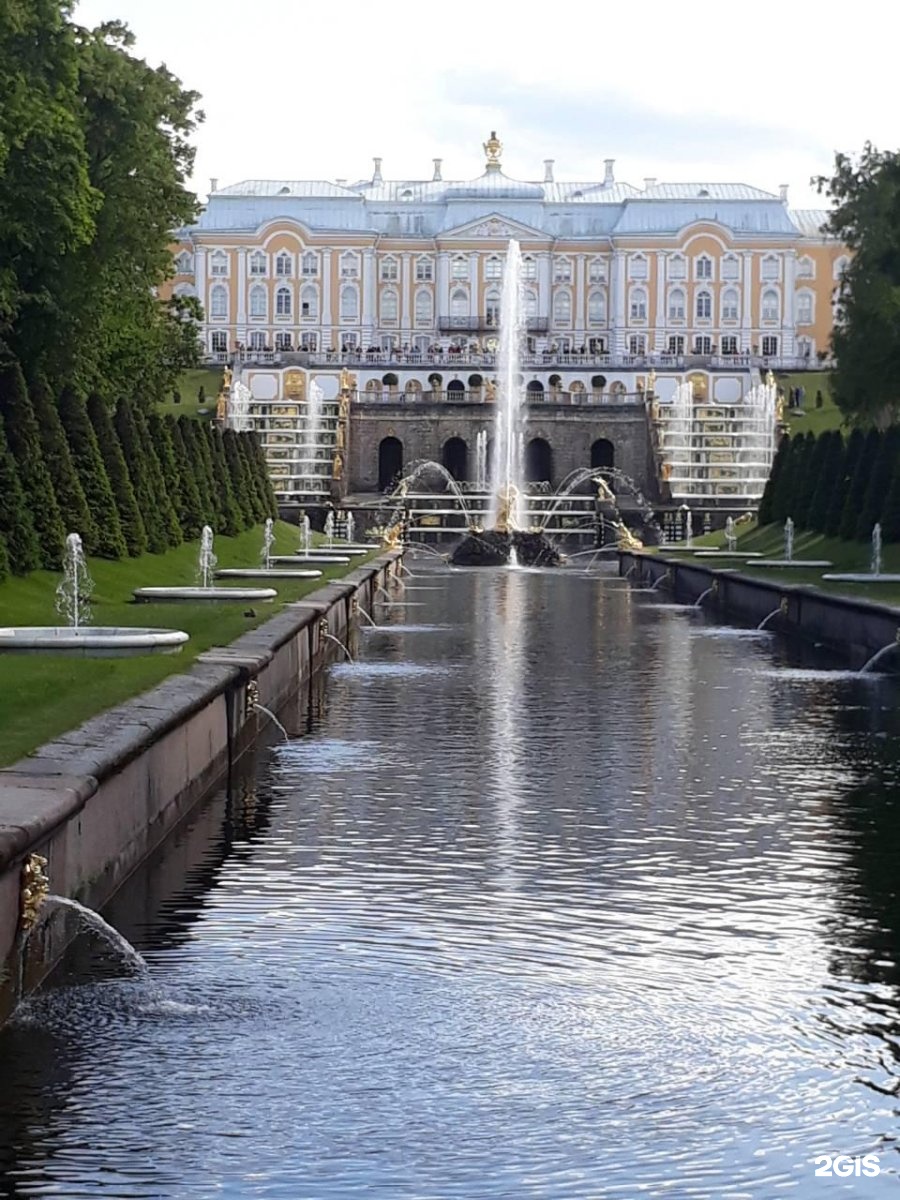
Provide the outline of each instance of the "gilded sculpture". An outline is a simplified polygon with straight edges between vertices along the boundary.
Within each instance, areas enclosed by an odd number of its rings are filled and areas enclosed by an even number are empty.
[[[486,156],[488,167],[494,167],[499,166],[502,149],[502,145],[498,138],[495,131],[491,131],[490,138],[482,145]]]
[[[334,456],[332,470],[332,479],[335,481],[341,481],[343,470],[343,457],[339,450]]]
[[[48,862],[46,857],[32,853],[24,862],[21,874],[20,909],[20,922],[22,930],[27,933],[35,924],[41,907],[49,892],[49,878],[45,870]]]

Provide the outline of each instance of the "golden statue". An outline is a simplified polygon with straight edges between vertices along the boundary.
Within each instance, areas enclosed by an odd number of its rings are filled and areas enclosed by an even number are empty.
[[[342,393],[354,391],[356,387],[356,377],[345,367],[341,369],[340,378],[340,389]]]
[[[230,390],[232,382],[232,370],[230,366],[226,365],[223,372],[223,382],[222,384],[223,390]]]
[[[606,480],[602,477],[597,477],[595,481],[597,488],[597,497],[599,501],[611,503],[615,505],[616,502],[615,497]]]
[[[382,537],[382,544],[384,548],[393,549],[398,548],[401,543],[403,532],[403,522],[398,522],[384,530]]]
[[[216,414],[218,420],[224,423],[227,418],[227,399],[224,391],[221,391],[217,397]]]
[[[499,167],[502,150],[502,145],[498,138],[495,131],[491,131],[490,138],[482,145],[487,159],[487,168],[494,168]]]
[[[509,533],[517,528],[514,517],[514,510],[518,497],[518,491],[511,483],[500,489],[498,497],[498,512],[496,522],[494,527],[497,532],[504,533]]]
[[[20,907],[20,923],[23,931],[28,932],[35,924],[41,907],[49,891],[49,878],[46,872],[47,858],[37,854],[31,854],[24,862],[21,874]]]
[[[339,450],[334,456],[332,470],[332,479],[335,481],[340,481],[342,477],[343,467],[343,457]]]
[[[775,378],[773,372],[770,368],[767,372],[765,379],[765,383],[767,387],[771,387],[775,386]]]
[[[496,400],[496,383],[489,379],[484,381],[484,395],[485,401],[491,403]]]
[[[657,378],[655,370],[652,368],[647,379],[647,392],[652,395],[655,394],[655,387]]]
[[[664,462],[661,468],[661,476],[663,481],[666,482],[670,479],[672,468],[670,463]]]
[[[778,389],[775,407],[775,416],[778,423],[784,423],[784,409],[785,399],[783,389]]]
[[[337,449],[343,451],[345,446],[345,439],[343,423],[339,423],[336,432],[336,440],[335,444]]]
[[[617,549],[623,551],[643,549],[643,544],[621,520],[611,523],[616,532],[616,543]]]

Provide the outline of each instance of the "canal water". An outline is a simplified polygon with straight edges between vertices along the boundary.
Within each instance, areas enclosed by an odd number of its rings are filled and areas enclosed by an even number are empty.
[[[0,1037],[0,1195],[31,1197],[245,1197],[455,1200],[670,1197],[885,1196],[897,1193],[900,1019],[898,961],[900,837],[897,688],[890,680],[856,677],[767,635],[732,629],[612,578],[520,571],[451,572],[417,563],[405,604],[377,609],[385,629],[360,633],[357,664],[338,665],[287,721],[299,736],[261,751],[253,771],[201,808],[104,914],[140,948],[150,969],[138,979],[86,937],[51,987],[28,1002]]]

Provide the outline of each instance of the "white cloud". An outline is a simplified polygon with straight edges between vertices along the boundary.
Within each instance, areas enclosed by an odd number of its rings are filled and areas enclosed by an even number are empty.
[[[511,0],[460,0],[439,10],[415,0],[340,0],[315,4],[294,0],[81,0],[75,18],[86,24],[119,17],[134,29],[138,51],[151,62],[163,61],[189,86],[202,93],[207,119],[197,135],[196,188],[204,193],[211,175],[230,183],[245,177],[360,179],[371,172],[371,156],[383,155],[386,177],[430,178],[432,156],[444,157],[444,178],[470,178],[482,170],[481,142],[495,126],[506,146],[504,161],[510,174],[540,179],[543,157],[556,158],[558,178],[598,177],[605,157],[617,158],[617,176],[639,184],[645,175],[672,180],[740,180],[773,190],[787,181],[794,204],[819,204],[808,186],[809,175],[830,170],[834,149],[857,151],[868,138],[886,149],[895,143],[893,45],[882,4],[859,0],[850,14],[833,3],[764,0],[730,8],[697,3],[587,6],[580,0],[557,0],[550,6]]]

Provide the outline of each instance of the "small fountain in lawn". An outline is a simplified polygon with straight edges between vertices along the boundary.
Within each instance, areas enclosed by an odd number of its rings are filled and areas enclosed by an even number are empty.
[[[335,521],[334,512],[330,510],[327,514],[324,523],[324,535],[327,540],[329,549],[333,546],[334,536],[334,529]]]
[[[197,577],[199,586],[169,587],[146,587],[135,589],[133,593],[135,600],[147,602],[157,601],[174,602],[261,602],[270,601],[277,596],[276,589],[269,588],[215,587],[213,581],[217,561],[214,551],[214,536],[211,527],[207,525],[202,530],[199,553]]]
[[[260,556],[262,565],[258,568],[241,568],[217,569],[214,573],[216,578],[305,579],[321,578],[322,571],[317,569],[305,569],[294,565],[284,564],[284,560],[273,558],[272,551],[275,542],[274,523],[273,518],[267,518],[264,525],[262,550]],[[296,564],[299,559],[292,557],[288,562]]]
[[[303,513],[299,523],[301,532],[301,543],[300,548],[303,553],[308,553],[311,548],[311,526],[308,514]]]
[[[791,517],[787,517],[784,528],[784,550],[782,559],[774,559],[760,558],[755,562],[754,566],[789,569],[791,568],[812,569],[831,566],[832,564],[829,560],[809,559],[794,559],[794,523]]]
[[[700,558],[707,557],[719,557],[751,559],[764,557],[760,551],[739,551],[737,547],[738,539],[736,525],[733,517],[729,516],[726,520],[724,529],[725,549],[712,549],[696,551],[696,557]]]
[[[94,586],[88,571],[81,536],[72,532],[66,539],[63,578],[57,589],[57,611],[68,621],[65,626],[10,627],[0,628],[0,652],[45,653],[104,657],[152,653],[177,653],[188,639],[188,634],[181,631],[122,626],[91,626],[90,598]]]
[[[872,532],[870,568],[869,572],[823,574],[823,580],[857,583],[900,583],[900,574],[883,572],[882,529],[880,523],[875,523]]]

